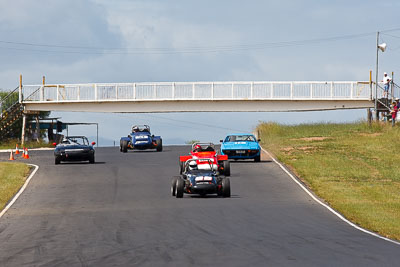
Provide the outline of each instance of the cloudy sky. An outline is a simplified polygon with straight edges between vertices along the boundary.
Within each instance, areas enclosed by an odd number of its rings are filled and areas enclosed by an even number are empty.
[[[331,81],[369,80],[369,70],[375,70],[376,50],[376,32],[381,30],[381,41],[388,43],[388,50],[380,55],[380,77],[383,71],[391,72],[400,73],[400,24],[397,17],[400,12],[400,2],[395,0],[389,1],[358,0],[354,1],[289,0],[275,1],[204,0],[200,1],[122,0],[0,0],[0,89],[9,90],[17,87],[19,74],[23,75],[24,84],[39,84],[44,74],[48,83],[73,83],[167,81]],[[98,122],[103,145],[110,145],[112,141],[129,132],[132,123],[150,123],[156,134],[161,134],[167,143],[177,143],[195,139],[211,139],[215,141],[230,131],[250,131],[260,121],[278,121],[284,123],[297,123],[317,121],[351,121],[366,117],[364,111],[293,113],[236,113],[138,114],[52,113],[67,122]],[[75,127],[69,131],[93,136],[95,131],[90,127]]]

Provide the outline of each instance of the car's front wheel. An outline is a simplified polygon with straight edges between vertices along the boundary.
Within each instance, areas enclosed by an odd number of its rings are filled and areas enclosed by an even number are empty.
[[[224,178],[222,181],[222,195],[224,198],[228,198],[231,197],[230,179],[228,178]]]
[[[60,157],[55,157],[55,165],[56,165],[60,164],[61,160]]]
[[[177,180],[180,179],[180,176],[175,176],[172,178],[171,187],[171,194],[172,196],[176,196],[176,192]]]
[[[261,160],[261,155],[259,155],[255,157],[254,160],[256,162],[260,162]]]
[[[95,162],[95,158],[94,153],[89,159],[89,163],[94,164]]]
[[[122,144],[121,145],[123,154],[124,153],[128,152],[127,151],[128,145],[128,141],[124,140],[122,140]]]
[[[157,145],[156,150],[157,152],[161,152],[163,149],[162,144],[162,140],[161,139],[157,139],[156,142]]]
[[[222,173],[226,176],[230,176],[231,172],[230,171],[230,162],[227,160],[223,162],[224,172]]]
[[[177,178],[176,189],[176,198],[183,198],[184,190],[185,181],[181,178],[179,178],[178,180]]]

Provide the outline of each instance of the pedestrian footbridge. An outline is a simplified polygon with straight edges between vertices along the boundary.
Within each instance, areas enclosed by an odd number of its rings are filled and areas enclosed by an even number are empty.
[[[25,111],[70,111],[93,112],[112,112],[116,113],[129,112],[135,113],[148,112],[250,112],[331,110],[336,109],[357,109],[374,107],[374,90],[371,82],[354,81],[340,82],[336,81],[322,82],[258,82],[167,82],[145,83],[77,84],[67,84],[23,85],[19,86],[19,102],[25,107]]]

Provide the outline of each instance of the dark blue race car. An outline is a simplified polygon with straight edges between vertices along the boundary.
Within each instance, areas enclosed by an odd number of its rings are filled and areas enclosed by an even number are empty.
[[[200,170],[196,159],[190,159],[185,162],[183,171],[181,176],[177,176],[173,177],[171,187],[171,194],[177,198],[183,198],[184,193],[189,194],[198,194],[202,196],[209,194],[216,194],[223,197],[231,197],[230,178],[226,177],[219,176],[213,167],[213,163],[212,159],[208,159],[209,168],[205,168],[204,163],[206,159],[202,159],[203,166]]]
[[[227,136],[224,140],[219,140],[222,142],[221,149],[221,155],[227,155],[229,159],[254,159],[254,161],[259,162],[261,159],[261,148],[258,142],[259,142],[253,134],[232,134]]]
[[[61,161],[88,161],[91,163],[95,163],[95,151],[93,147],[96,144],[93,141],[90,146],[88,139],[84,136],[68,136],[63,139],[61,143],[57,145],[54,143],[56,146],[54,151],[55,161],[55,165],[60,164]]]
[[[134,125],[132,128],[132,133],[126,137],[122,137],[120,140],[120,152],[126,153],[128,149],[136,149],[140,150],[151,149],[156,149],[156,151],[162,151],[162,140],[161,136],[155,136],[150,133],[150,127],[147,125]]]

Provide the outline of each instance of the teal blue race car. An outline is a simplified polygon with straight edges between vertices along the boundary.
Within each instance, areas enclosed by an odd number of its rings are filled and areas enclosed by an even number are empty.
[[[255,162],[259,162],[261,159],[261,148],[258,142],[259,142],[253,134],[232,134],[227,136],[224,140],[219,141],[222,142],[221,149],[221,155],[227,155],[228,159],[232,159],[236,160],[241,159],[254,159]]]

